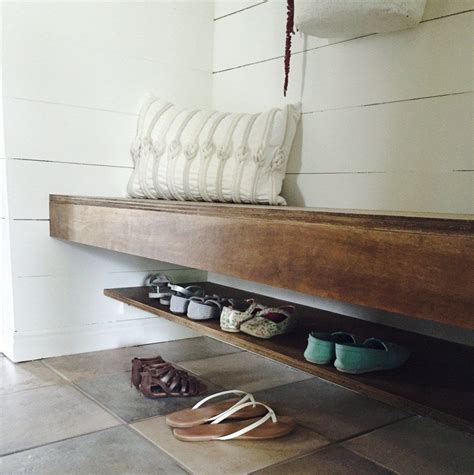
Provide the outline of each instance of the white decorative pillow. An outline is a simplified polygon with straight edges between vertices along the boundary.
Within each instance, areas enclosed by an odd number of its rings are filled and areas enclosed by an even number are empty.
[[[131,197],[140,198],[265,204],[287,204],[280,194],[290,151],[300,115],[300,105],[287,105],[281,109],[274,109],[257,114],[224,113],[212,111],[184,109],[151,95],[147,95],[141,110],[135,140],[131,150],[135,168],[128,184],[128,193]]]

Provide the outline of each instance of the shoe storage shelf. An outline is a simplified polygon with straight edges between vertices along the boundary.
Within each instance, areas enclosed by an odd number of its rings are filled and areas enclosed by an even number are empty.
[[[54,195],[50,197],[50,233],[52,237],[223,274],[305,293],[464,328],[469,336],[474,328],[474,217],[455,215],[407,216],[294,208],[102,198],[75,197]],[[265,340],[238,333],[223,333],[218,321],[198,322],[170,313],[169,309],[149,299],[145,288],[107,289],[105,295],[169,320],[180,323],[201,333],[281,362],[394,405],[451,423],[474,432],[474,348],[298,305],[301,326],[293,333]],[[318,366],[304,360],[303,354],[310,330],[331,331],[343,330],[365,337],[374,336],[404,345],[413,352],[409,361],[400,369],[356,375],[341,373],[331,366]],[[207,292],[229,297],[253,297],[265,304],[283,304],[277,300],[205,282]]]

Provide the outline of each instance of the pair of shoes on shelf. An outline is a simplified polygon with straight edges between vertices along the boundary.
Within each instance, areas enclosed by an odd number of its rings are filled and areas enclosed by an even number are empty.
[[[206,296],[203,289],[199,286],[195,285],[190,285],[186,287],[177,284],[173,284],[167,276],[162,274],[151,274],[145,279],[145,284],[149,289],[148,295],[150,299],[159,299],[160,304],[170,307],[171,312],[179,314],[184,314],[188,313],[188,316],[193,319],[204,319],[217,318],[220,314],[222,303],[220,298],[216,295],[210,296]],[[190,305],[194,301],[197,303]]]
[[[207,389],[206,385],[190,374],[157,356],[150,358],[133,358],[132,365],[131,381],[133,385],[138,390],[145,396],[152,399],[167,397],[194,397],[203,394]]]
[[[222,330],[228,332],[242,332],[259,338],[268,339],[278,335],[287,333],[293,329],[296,322],[296,310],[294,306],[290,305],[273,308],[265,307],[257,303],[252,298],[243,302],[232,301],[231,305],[223,308],[220,319],[220,325]]]
[[[294,430],[296,424],[292,418],[283,416],[277,416],[272,408],[264,403],[256,401],[253,395],[239,390],[230,390],[214,394],[205,398],[189,409],[184,409],[168,415],[166,419],[167,424],[173,429],[174,436],[179,440],[188,442],[209,441],[215,440],[226,441],[237,439],[243,439],[256,441],[279,438],[287,435]],[[228,399],[213,404],[205,405],[210,400],[231,394],[241,397]]]
[[[149,294],[149,298],[159,298],[161,304],[169,305],[171,313],[180,314],[187,314],[189,319],[202,321],[220,318],[221,329],[228,332],[242,332],[259,338],[268,339],[278,335],[287,333],[292,330],[296,322],[296,314],[295,307],[291,305],[272,308],[265,307],[257,303],[252,299],[241,301],[219,297],[218,295],[206,295],[204,289],[197,285],[183,286],[171,283],[167,276],[157,274],[153,274],[147,278],[145,283],[151,290]]]
[[[410,353],[407,349],[399,345],[376,338],[369,338],[363,341],[358,337],[348,333],[340,332],[327,333],[311,332],[308,338],[308,344],[304,354],[306,360],[312,363],[324,365],[333,363],[337,370],[347,373],[356,374],[397,368],[407,361]]]
[[[172,284],[171,280],[164,274],[151,274],[145,278],[144,285],[150,289],[148,295],[150,299],[159,299],[160,304],[168,306],[170,302],[173,292],[170,287]]]
[[[201,287],[196,285],[192,285],[185,287],[175,284],[171,284],[170,288],[173,292],[170,302],[170,311],[174,313],[181,314],[186,314],[188,310],[189,305],[192,298],[196,297],[200,297],[204,296],[204,291]]]
[[[225,305],[229,305],[228,299],[219,297],[218,295],[206,295],[204,291],[200,286],[194,285],[184,287],[177,285],[170,285],[171,289],[174,293],[171,298],[170,303],[170,311],[179,314],[187,314],[188,318],[195,320],[207,320],[216,319],[220,316],[222,309]]]

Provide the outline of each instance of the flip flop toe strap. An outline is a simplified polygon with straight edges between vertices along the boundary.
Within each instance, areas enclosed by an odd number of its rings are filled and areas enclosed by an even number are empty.
[[[257,404],[252,394],[239,390],[227,390],[208,396],[200,401],[192,407],[192,410],[198,409],[206,403],[214,398],[229,394],[240,395],[243,397],[230,407],[221,413],[207,419],[208,422],[213,421],[229,413],[235,408],[239,408],[244,405],[249,401],[253,408]]]
[[[234,413],[246,407],[260,405],[266,408],[268,412],[263,417],[251,424],[241,429],[230,434],[224,436],[218,437],[218,440],[229,440],[237,438],[244,434],[249,432],[264,424],[267,420],[271,419],[273,423],[277,423],[277,418],[275,412],[270,407],[263,403],[257,402],[248,402],[234,408],[234,409],[227,411],[217,418],[210,424],[217,424],[221,422]]]

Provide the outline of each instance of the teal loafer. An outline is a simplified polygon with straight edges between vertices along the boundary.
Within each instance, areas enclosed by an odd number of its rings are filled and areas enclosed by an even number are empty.
[[[320,364],[328,364],[333,362],[336,358],[335,347],[336,343],[347,343],[352,344],[357,343],[356,337],[351,334],[343,332],[325,333],[311,332],[308,337],[308,344],[304,354],[304,358],[311,363]]]
[[[336,359],[334,365],[339,371],[347,373],[355,374],[392,369],[401,366],[408,358],[410,353],[407,349],[394,343],[386,342],[376,338],[369,338],[361,344],[340,344],[336,343],[335,347]]]

